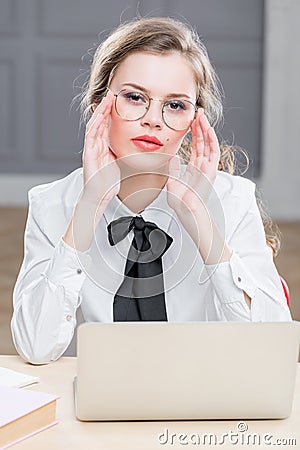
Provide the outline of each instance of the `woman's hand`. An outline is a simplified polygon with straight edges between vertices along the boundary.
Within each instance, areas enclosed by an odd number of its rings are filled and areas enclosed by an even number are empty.
[[[109,125],[110,117],[113,101],[113,94],[109,92],[96,108],[86,127],[83,157],[83,177],[84,183],[82,195],[75,207],[73,215],[63,239],[65,243],[79,251],[83,252],[89,249],[94,238],[95,229],[107,205],[114,196],[119,192],[120,186],[120,171],[115,158],[109,148]]]
[[[108,135],[110,118],[114,97],[115,96],[109,91],[96,108],[86,127],[83,157],[83,170],[84,186],[82,199],[91,204],[103,207],[105,208],[112,198],[119,193],[120,185],[120,171],[116,162],[116,158],[109,148],[109,139]]]
[[[232,251],[227,245],[222,235],[215,224],[206,205],[216,177],[220,154],[220,150],[217,138],[215,133],[204,114],[203,110],[201,110],[194,121],[191,127],[192,135],[192,152],[190,161],[183,176],[180,178],[180,163],[179,158],[175,157],[169,162],[169,178],[167,183],[168,199],[168,203],[175,211],[179,219],[197,247],[205,264],[215,264],[225,261],[229,261]]]
[[[190,161],[183,176],[180,178],[180,161],[178,157],[173,157],[169,163],[169,178],[167,183],[168,199],[168,203],[175,211],[182,223],[189,219],[190,215],[197,214],[202,211],[207,202],[216,177],[220,156],[220,149],[217,137],[214,130],[210,125],[206,117],[202,108],[201,108],[191,126],[192,140],[192,151]]]

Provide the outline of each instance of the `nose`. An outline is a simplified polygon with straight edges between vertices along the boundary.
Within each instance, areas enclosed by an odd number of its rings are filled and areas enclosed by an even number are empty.
[[[156,128],[160,129],[163,127],[162,106],[160,101],[159,100],[151,99],[149,107],[146,113],[141,119],[141,125],[146,126],[148,126],[152,128]]]

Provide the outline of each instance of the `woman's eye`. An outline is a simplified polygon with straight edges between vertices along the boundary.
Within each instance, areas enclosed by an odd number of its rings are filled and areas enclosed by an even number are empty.
[[[171,100],[167,102],[165,104],[168,109],[174,111],[181,111],[186,109],[186,108],[185,104],[181,101],[177,100]]]
[[[135,92],[126,92],[123,94],[125,98],[126,99],[131,102],[136,103],[146,103],[146,99],[145,98],[142,94]]]

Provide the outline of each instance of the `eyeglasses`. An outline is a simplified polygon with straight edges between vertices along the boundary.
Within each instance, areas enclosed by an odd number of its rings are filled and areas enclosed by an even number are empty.
[[[118,115],[123,119],[127,121],[135,121],[144,117],[149,109],[151,101],[158,101],[162,103],[162,117],[165,124],[170,128],[177,131],[183,130],[188,128],[193,120],[196,112],[198,108],[191,102],[187,100],[178,98],[170,99],[166,101],[149,97],[146,93],[137,92],[130,89],[123,89],[118,94],[114,94],[115,98],[115,109]]]

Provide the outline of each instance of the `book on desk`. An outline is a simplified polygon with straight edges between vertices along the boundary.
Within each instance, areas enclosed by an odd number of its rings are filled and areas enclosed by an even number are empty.
[[[0,386],[0,450],[6,449],[15,443],[31,436],[57,423],[56,416],[56,410],[57,396],[52,394],[5,386]]]
[[[4,367],[0,367],[0,386],[17,387],[19,388],[31,385],[32,384],[39,382],[39,378],[35,376],[30,375],[9,369]]]

